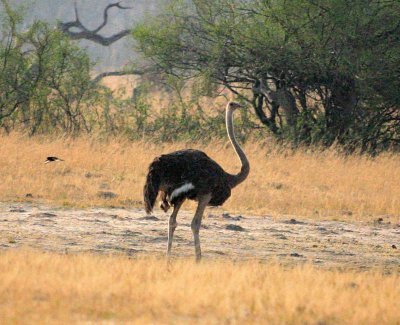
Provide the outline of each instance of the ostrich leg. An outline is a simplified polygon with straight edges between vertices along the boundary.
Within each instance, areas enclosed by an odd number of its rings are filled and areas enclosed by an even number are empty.
[[[201,258],[201,251],[199,233],[201,225],[202,217],[205,209],[211,199],[211,194],[207,194],[207,195],[200,196],[198,200],[198,208],[197,206],[196,212],[191,224],[191,228],[194,236],[194,241],[196,257],[196,261],[199,262]]]
[[[167,256],[169,256],[171,252],[173,238],[174,232],[177,226],[176,218],[179,210],[184,200],[180,200],[182,201],[178,201],[174,206],[173,212],[172,213],[169,219],[169,223],[168,240]]]

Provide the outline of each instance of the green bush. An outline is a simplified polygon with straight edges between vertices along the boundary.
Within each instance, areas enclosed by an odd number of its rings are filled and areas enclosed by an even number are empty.
[[[200,95],[193,87],[193,95],[191,99],[184,99],[182,94],[185,84],[178,78],[168,78],[167,83],[168,91],[177,101],[159,112],[149,104],[148,98],[153,95],[150,91],[150,84],[144,82],[135,89],[136,96],[131,99],[123,99],[109,89],[94,82],[90,75],[94,65],[90,60],[87,53],[60,31],[41,21],[36,21],[26,28],[22,29],[23,18],[19,10],[11,8],[6,1],[2,1],[2,6],[6,9],[2,17],[0,45],[0,128],[7,132],[15,130],[23,130],[31,135],[40,134],[62,133],[75,136],[84,133],[94,133],[104,137],[111,135],[123,135],[131,139],[143,139],[155,141],[200,141],[226,137],[223,110],[211,114],[205,113],[199,103]],[[240,120],[243,139],[252,132],[251,127],[252,123],[246,113]]]
[[[94,118],[94,109],[100,101],[101,89],[91,81],[90,73],[93,66],[86,52],[73,43],[61,32],[40,21],[35,22],[25,30],[21,31],[22,17],[4,1],[3,6],[7,9],[4,18],[0,44],[0,127],[7,131],[14,129],[24,129],[30,134],[62,131],[71,134],[77,134],[83,131],[90,132],[92,127],[90,120]]]
[[[232,91],[249,104],[258,120],[281,142],[291,141],[295,146],[302,144],[339,145],[349,151],[359,150],[372,153],[388,149],[398,149],[400,144],[400,98],[398,89],[400,85],[400,2],[396,0],[381,1],[373,0],[318,0],[314,1],[304,0],[285,1],[267,0],[226,0],[210,1],[206,0],[186,1],[176,0],[170,2],[158,17],[150,17],[134,29],[133,34],[140,52],[166,74],[188,79],[204,78],[215,87],[222,86]]]

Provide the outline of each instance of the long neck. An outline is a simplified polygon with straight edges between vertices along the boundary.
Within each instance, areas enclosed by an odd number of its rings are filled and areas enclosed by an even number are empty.
[[[234,175],[229,175],[229,184],[231,188],[235,187],[246,179],[249,173],[250,169],[249,162],[245,154],[240,146],[237,141],[234,133],[233,118],[233,110],[228,106],[226,113],[226,124],[228,136],[240,160],[242,165],[241,170],[238,174]]]

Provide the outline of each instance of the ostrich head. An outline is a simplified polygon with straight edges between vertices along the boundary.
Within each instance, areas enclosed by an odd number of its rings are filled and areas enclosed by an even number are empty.
[[[244,107],[240,104],[236,102],[232,101],[228,103],[228,108],[233,111],[237,109],[238,108]]]

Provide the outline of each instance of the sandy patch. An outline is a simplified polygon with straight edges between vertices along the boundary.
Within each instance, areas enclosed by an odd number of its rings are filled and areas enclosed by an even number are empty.
[[[274,218],[270,216],[250,216],[218,214],[218,210],[211,209],[206,212],[201,231],[202,249],[204,258],[256,259],[267,260],[278,259],[284,263],[299,263],[307,261],[325,267],[341,267],[361,269],[380,267],[387,269],[397,269],[400,264],[400,229],[399,225],[382,222],[368,223],[351,223],[332,221],[298,220],[291,217]],[[132,256],[139,254],[163,254],[166,248],[168,215],[158,211],[151,217],[146,217],[142,209],[118,209],[102,208],[84,209],[66,208],[28,204],[12,204],[0,203],[0,249],[7,249],[21,247],[30,247],[50,251],[72,253],[79,252],[120,253]],[[178,217],[178,227],[175,233],[173,252],[173,256],[194,256],[191,226],[192,212],[182,211]]]

